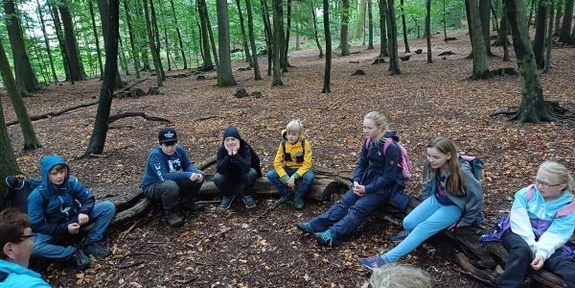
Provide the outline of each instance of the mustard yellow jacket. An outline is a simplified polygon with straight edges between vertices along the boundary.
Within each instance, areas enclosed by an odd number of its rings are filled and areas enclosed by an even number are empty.
[[[283,140],[280,143],[273,163],[274,169],[282,180],[287,180],[288,176],[286,172],[285,168],[297,169],[294,175],[295,179],[301,178],[304,174],[312,168],[312,157],[313,155],[310,141],[301,137],[293,144],[288,142],[285,136],[287,131],[283,130],[282,135]],[[299,155],[300,159],[305,149],[305,155],[303,155],[303,162],[299,163],[296,160]],[[290,160],[286,160],[285,154],[290,154]],[[282,144],[285,140],[285,153]],[[302,145],[302,141],[305,148]]]

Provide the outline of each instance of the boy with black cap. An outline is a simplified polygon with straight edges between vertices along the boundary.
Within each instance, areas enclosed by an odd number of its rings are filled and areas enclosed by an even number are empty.
[[[241,137],[237,128],[233,126],[228,126],[223,133],[223,141],[218,150],[217,157],[217,170],[213,180],[214,184],[222,191],[223,197],[219,210],[224,211],[230,207],[235,197],[233,188],[238,184],[243,183],[243,189],[241,193],[246,208],[254,208],[256,204],[252,196],[253,192],[253,188],[256,178],[262,174],[259,165],[259,160],[251,148]]]
[[[203,183],[203,172],[196,168],[190,159],[184,147],[178,144],[177,133],[173,128],[166,128],[159,131],[158,138],[159,146],[153,148],[150,153],[147,160],[146,170],[143,177],[141,186],[144,195],[152,201],[161,201],[163,208],[167,215],[167,223],[173,227],[179,227],[183,225],[183,220],[180,215],[178,209],[178,203],[182,209],[194,211],[203,211],[203,206],[194,204],[193,200]]]

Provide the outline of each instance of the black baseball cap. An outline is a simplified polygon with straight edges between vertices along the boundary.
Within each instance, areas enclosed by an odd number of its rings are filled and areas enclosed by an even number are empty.
[[[176,142],[177,140],[177,135],[175,129],[171,128],[166,128],[161,130],[160,130],[158,134],[158,139],[159,143],[172,142]]]

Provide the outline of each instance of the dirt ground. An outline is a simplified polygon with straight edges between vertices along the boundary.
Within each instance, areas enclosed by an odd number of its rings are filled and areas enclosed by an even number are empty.
[[[291,118],[301,118],[314,151],[314,165],[344,171],[352,171],[362,139],[361,124],[363,115],[372,110],[382,111],[388,118],[392,129],[397,131],[414,161],[415,178],[408,183],[408,192],[419,198],[421,187],[421,169],[425,144],[440,134],[455,140],[461,152],[480,156],[484,161],[484,211],[491,224],[510,207],[513,193],[531,182],[538,165],[545,159],[558,159],[575,172],[573,147],[575,124],[572,120],[534,125],[510,122],[503,116],[489,117],[492,112],[519,106],[521,86],[518,76],[506,76],[484,81],[471,81],[472,61],[464,59],[471,51],[467,35],[457,35],[458,40],[445,43],[438,36],[433,39],[434,63],[426,63],[426,54],[413,55],[409,61],[400,62],[401,75],[389,76],[388,63],[371,65],[379,51],[354,46],[350,57],[340,57],[334,54],[330,94],[322,94],[324,63],[315,50],[290,52],[290,71],[283,74],[283,87],[271,87],[271,76],[266,76],[266,58],[259,58],[264,81],[253,81],[253,71],[238,71],[246,63],[234,63],[234,78],[249,93],[261,91],[263,98],[234,98],[236,87],[220,88],[216,87],[215,72],[207,73],[207,80],[200,81],[194,76],[181,78],[169,77],[185,71],[169,71],[160,95],[118,99],[113,101],[112,114],[139,110],[150,116],[167,118],[178,131],[180,141],[188,150],[196,163],[215,154],[224,128],[231,124],[238,126],[242,135],[260,154],[264,171],[269,169],[279,142],[280,131]],[[55,287],[360,287],[369,279],[369,272],[358,264],[357,258],[388,250],[394,245],[386,237],[401,228],[374,217],[367,220],[349,241],[333,249],[320,248],[311,237],[303,235],[294,227],[297,222],[310,218],[327,209],[331,204],[308,200],[303,211],[289,206],[271,210],[274,199],[259,198],[255,209],[248,210],[238,201],[224,214],[216,214],[217,202],[209,203],[205,212],[185,217],[185,225],[177,229],[166,227],[160,214],[152,211],[141,221],[129,223],[109,232],[114,256],[101,260],[93,260],[91,269],[80,272],[68,263],[54,263],[42,275]],[[167,124],[136,117],[122,119],[111,124],[103,156],[90,159],[81,159],[90,137],[97,106],[92,106],[34,122],[35,130],[44,148],[32,152],[22,151],[22,135],[17,125],[10,126],[9,131],[21,170],[30,175],[38,175],[38,160],[48,153],[58,153],[69,160],[74,174],[100,198],[121,202],[137,193],[148,152],[155,144],[158,130]],[[438,235],[399,262],[427,270],[435,287],[490,287],[461,274],[453,256],[458,250],[445,238]],[[25,100],[30,115],[37,115],[97,100],[101,82],[96,79],[71,84],[65,83],[49,86]],[[575,109],[573,85],[575,49],[557,47],[553,51],[551,73],[540,75],[545,99],[557,101],[565,108]],[[493,51],[498,57],[489,58],[490,69],[516,66],[515,62],[501,62],[502,49],[494,46]],[[7,121],[16,120],[9,101],[2,91],[2,101]],[[149,79],[137,86],[145,90],[155,85],[155,75],[143,74]],[[424,40],[411,40],[411,50],[426,49]],[[366,71],[366,76],[351,76],[358,68]],[[436,55],[451,50],[455,55],[440,57]],[[134,83],[133,76],[124,76],[125,82]],[[205,172],[213,174],[213,166]]]

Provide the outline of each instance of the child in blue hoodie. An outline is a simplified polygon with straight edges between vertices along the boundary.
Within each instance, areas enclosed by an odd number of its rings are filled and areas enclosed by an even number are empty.
[[[497,226],[494,232],[480,237],[480,243],[484,244],[489,241],[500,241],[509,253],[505,266],[504,273],[496,279],[496,286],[504,288],[521,287],[523,282],[526,278],[530,268],[536,270],[543,268],[555,274],[564,280],[569,288],[575,288],[575,263],[570,261],[575,255],[574,244],[568,241],[572,237],[575,226],[575,200],[571,192],[575,185],[574,180],[565,166],[553,161],[545,161],[540,165],[533,184],[523,188],[516,192],[510,213]]]
[[[95,203],[95,199],[89,190],[85,188],[77,178],[70,175],[70,167],[60,155],[50,155],[42,158],[40,162],[40,171],[43,183],[32,191],[28,198],[28,213],[33,231],[37,234],[34,238],[34,248],[32,256],[37,257],[55,259],[73,259],[79,269],[85,269],[89,267],[90,261],[86,254],[101,258],[109,256],[113,253],[104,245],[100,243],[104,238],[105,233],[115,214],[115,205],[109,201]],[[76,235],[87,228],[87,237],[79,247],[61,245],[72,236]]]
[[[314,235],[319,245],[331,247],[337,245],[353,233],[370,214],[373,210],[390,200],[397,193],[402,194],[405,186],[402,171],[399,166],[401,154],[397,137],[394,131],[389,131],[387,121],[384,115],[374,111],[365,115],[363,122],[363,132],[366,138],[362,145],[360,154],[356,164],[353,178],[354,182],[344,196],[327,211],[308,221],[304,221],[297,224],[298,229]],[[383,153],[385,140],[390,137],[393,139],[386,151]]]

